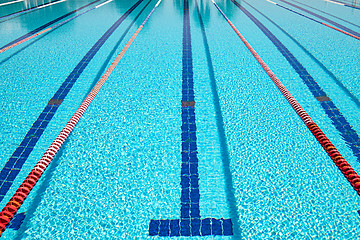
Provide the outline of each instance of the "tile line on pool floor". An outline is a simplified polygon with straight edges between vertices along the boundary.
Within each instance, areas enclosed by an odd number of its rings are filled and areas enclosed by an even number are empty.
[[[25,136],[23,140],[9,159],[0,173],[0,202],[2,201],[7,193],[16,177],[19,173],[22,167],[51,120],[57,110],[81,74],[98,51],[111,35],[130,14],[144,0],[139,0],[131,7],[110,27],[85,55],[70,74],[65,80],[46,106]]]
[[[183,37],[182,60],[182,89],[181,112],[182,123],[181,128],[181,157],[182,161],[181,166],[181,178],[180,219],[163,219],[157,220],[151,219],[149,226],[149,235],[165,237],[170,236],[200,236],[215,235],[226,236],[233,235],[231,219],[222,219],[208,218],[202,219],[200,215],[200,195],[199,184],[197,140],[196,132],[197,132],[195,117],[195,102],[192,53],[190,20],[189,11],[189,0],[184,0],[183,15]]]
[[[276,47],[298,74],[313,95],[318,101],[330,119],[335,128],[339,131],[356,158],[360,163],[360,139],[357,133],[351,126],[347,120],[340,111],[314,79],[306,69],[285,46],[273,33],[269,30],[255,17],[242,6],[235,0],[231,0],[242,12],[251,19],[254,23],[269,39]]]

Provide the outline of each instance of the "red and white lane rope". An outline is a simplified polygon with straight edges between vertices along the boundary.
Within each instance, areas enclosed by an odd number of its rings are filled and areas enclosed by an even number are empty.
[[[160,3],[163,0],[159,0],[152,10],[137,30],[106,71],[85,99],[77,110],[70,119],[66,125],[55,139],[39,161],[32,170],[17,190],[13,196],[0,213],[0,236],[5,231],[6,227],[23,203],[31,191],[50,163],[78,122],[88,107],[117,65],[135,39],[151,15]]]
[[[94,7],[89,9],[86,11],[76,15],[68,19],[57,24],[53,26],[43,30],[26,38],[12,44],[11,45],[4,48],[0,49],[0,53],[2,53],[25,42],[34,38],[49,31],[61,26],[78,17],[82,15],[100,7],[114,0],[109,0]],[[64,1],[59,1],[61,2],[56,2],[59,3]]]
[[[291,94],[282,83],[271,70],[247,41],[232,23],[226,16],[215,2],[211,0],[215,6],[219,11],[249,50],[259,63],[284,96],[315,137],[328,154],[356,191],[360,196],[360,177],[350,165],[343,157],[336,148],[317,125],[315,123]]]

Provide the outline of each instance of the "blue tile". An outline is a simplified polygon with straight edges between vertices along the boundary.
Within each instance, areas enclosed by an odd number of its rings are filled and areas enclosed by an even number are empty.
[[[160,220],[152,220],[150,221],[149,230],[149,234],[150,236],[154,236],[159,235],[159,232]]]
[[[181,203],[183,203],[189,205],[190,203],[190,188],[182,188],[181,193]]]
[[[190,218],[190,204],[181,203],[180,216],[181,219],[188,218]]]
[[[183,162],[181,166],[181,175],[190,175],[190,164],[187,162]]]
[[[4,167],[1,171],[0,174],[0,178],[1,180],[5,180],[10,172],[11,170],[11,168]]]
[[[6,181],[13,182],[11,181],[15,180],[16,177],[20,171],[18,170],[12,169],[9,174],[7,178],[6,177]]]
[[[190,206],[190,218],[200,218],[200,208],[198,203],[194,203],[193,205],[193,202]]]
[[[194,163],[191,163],[189,164],[190,168],[190,173],[191,175],[196,174],[198,174],[198,164]]]
[[[180,220],[178,219],[174,220],[171,220],[170,223],[170,236],[180,236]]]
[[[169,236],[170,234],[170,220],[162,220],[160,221],[159,232],[159,236]]]
[[[22,158],[27,158],[30,154],[32,152],[33,148],[27,147],[27,149],[26,147],[21,155]]]
[[[209,218],[205,218],[207,219],[203,219],[201,222],[201,235],[204,236],[211,235],[211,223],[210,225],[211,219]]]
[[[19,229],[25,217],[25,213],[24,212],[22,213],[15,214],[15,215],[9,224],[8,228],[13,228],[11,229],[17,230]]]
[[[10,187],[11,186],[1,186],[0,190],[0,194],[1,196],[5,196],[8,191]]]
[[[191,231],[190,230],[190,220],[185,219],[181,219],[180,222],[180,235],[183,236],[190,236]]]
[[[201,220],[199,219],[192,219],[191,222],[191,236],[200,236],[200,232]]]
[[[223,235],[222,230],[221,221],[218,219],[214,219],[213,217],[212,222],[212,234],[215,235]]]
[[[17,158],[11,157],[7,162],[5,165],[4,169],[10,169],[14,167],[14,165],[18,159],[19,158],[15,157]],[[0,175],[0,179],[4,179],[1,177],[1,173]]]
[[[228,236],[233,235],[232,224],[232,223],[231,219],[222,219],[223,231],[223,235]]]
[[[18,158],[14,166],[13,167],[13,168],[20,169],[21,169],[27,158]]]

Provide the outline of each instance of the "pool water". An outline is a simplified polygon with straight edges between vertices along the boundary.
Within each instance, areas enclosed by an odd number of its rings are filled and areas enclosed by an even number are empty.
[[[19,210],[18,222],[4,232],[1,238],[8,239],[198,239],[358,239],[360,235],[359,196],[210,0],[162,0],[37,184]],[[155,0],[131,0],[95,1],[88,0],[46,1],[27,0],[0,7],[0,48],[53,20],[89,4],[48,27],[90,10],[66,23],[0,54],[1,114],[0,191],[2,209],[96,83],[123,48],[156,4]],[[245,13],[230,0],[216,0],[217,4],[356,171],[360,172],[360,144],[356,137],[360,130],[360,40],[320,24],[324,20],[282,1],[251,0],[237,1],[249,14]],[[287,1],[322,16],[360,34],[360,10],[321,0]],[[21,157],[22,163],[9,166],[10,160],[51,99],[61,99],[55,94],[74,69],[80,68],[85,64],[68,93],[46,113],[54,116],[30,138],[39,138],[35,145],[28,147],[30,153]],[[314,95],[315,84],[307,84],[273,42],[252,19],[256,19],[287,48],[331,101],[335,108],[329,110]],[[192,200],[199,195],[199,200],[191,203],[190,215],[201,221],[200,234],[193,234],[195,227],[190,227],[190,235],[172,236],[172,227],[150,227],[159,220],[186,221],[184,197],[187,189]],[[194,166],[190,189],[184,186],[186,166]],[[104,39],[103,44],[86,62],[84,58],[99,39]],[[115,30],[104,38],[104,34],[118,20]],[[184,89],[193,89],[193,97],[184,93]],[[186,130],[186,124],[196,125],[196,129]],[[189,143],[192,155],[183,149]],[[184,134],[191,135],[188,142],[184,141]],[[211,228],[210,235],[204,234],[207,227]],[[194,106],[182,108],[182,102]],[[26,10],[43,4],[42,8]],[[188,162],[184,161],[184,155],[190,156]],[[93,7],[106,2],[102,7]],[[19,11],[19,15],[8,15]]]

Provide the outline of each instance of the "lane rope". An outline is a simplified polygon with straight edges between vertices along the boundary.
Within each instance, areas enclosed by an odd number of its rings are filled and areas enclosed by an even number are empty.
[[[59,27],[78,17],[91,11],[113,1],[114,0],[110,0],[103,3],[89,9],[82,13],[76,15],[68,19],[57,24],[53,26],[43,30],[39,32],[28,37],[18,41],[4,48],[0,49],[0,53],[2,53],[25,42],[34,38],[49,31]],[[67,0],[63,0],[65,1]]]
[[[131,38],[96,84],[62,130],[45,152],[43,156],[34,167],[9,201],[0,213],[0,237],[5,230],[7,226],[32,190],[44,172],[55,156],[78,122],[92,101],[98,93],[110,75],[116,67],[143,27],[162,0],[159,0]]]
[[[242,41],[268,75],[287,100],[298,115],[315,137],[340,170],[358,194],[360,195],[360,177],[351,166],[343,157],[332,143],[296,100],[277,77],[247,41],[214,1],[215,0],[211,0],[212,2],[226,20]]]

